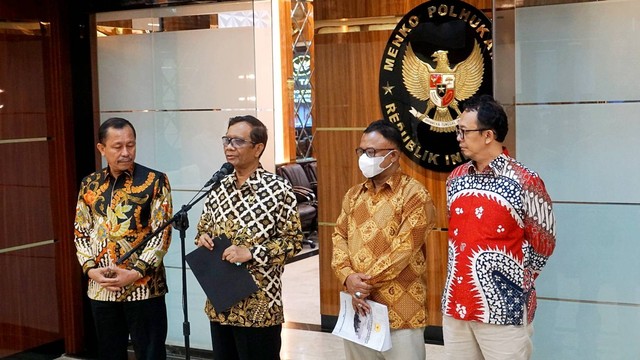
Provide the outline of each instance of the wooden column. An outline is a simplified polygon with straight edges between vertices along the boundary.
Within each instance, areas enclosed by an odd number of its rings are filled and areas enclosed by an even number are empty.
[[[282,85],[282,100],[283,144],[285,145],[284,156],[286,162],[295,162],[296,156],[296,139],[295,135],[293,89],[294,91],[293,76],[293,38],[291,22],[291,0],[272,0],[279,2],[280,34],[281,77],[280,82]]]
[[[75,205],[77,198],[76,165],[75,158],[73,98],[72,89],[70,36],[79,34],[70,31],[72,20],[68,16],[69,5],[66,0],[48,1],[48,10],[51,15],[51,39],[50,46],[45,47],[46,62],[47,120],[47,126],[49,137],[49,162],[53,170],[50,174],[51,190],[52,213],[56,215],[52,218],[55,242],[56,278],[59,303],[58,307],[61,331],[65,346],[65,353],[72,354],[81,353],[84,349],[84,338],[85,334],[83,310],[83,285],[84,279],[77,260],[72,229],[75,215]],[[93,121],[88,118],[83,121]]]

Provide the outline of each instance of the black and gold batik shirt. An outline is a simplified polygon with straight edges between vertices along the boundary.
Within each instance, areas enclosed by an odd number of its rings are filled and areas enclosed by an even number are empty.
[[[168,177],[163,173],[135,164],[132,172],[126,171],[116,179],[111,174],[108,167],[85,177],[81,184],[77,203],[74,227],[77,256],[85,274],[92,268],[115,267],[116,260],[142,241],[148,235],[172,217],[172,204]],[[143,300],[166,294],[167,290],[165,270],[162,261],[169,247],[172,230],[168,227],[132,254],[120,267],[135,270],[142,274],[142,278],[118,291],[108,291],[93,280],[89,278],[88,295],[90,299],[104,301],[130,301]]]
[[[253,258],[245,263],[258,287],[258,291],[224,312],[218,313],[207,299],[205,311],[211,320],[226,325],[250,327],[262,327],[278,325],[284,322],[281,278],[286,260],[292,257],[302,249],[302,234],[295,196],[290,185],[281,178],[259,167],[241,187],[237,189],[235,172],[222,180],[219,187],[208,196],[197,227],[197,240],[204,232],[214,237],[225,233],[233,244],[248,248]]]

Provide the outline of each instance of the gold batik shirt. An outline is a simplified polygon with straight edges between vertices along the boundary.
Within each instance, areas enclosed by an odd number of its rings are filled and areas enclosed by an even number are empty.
[[[116,261],[172,217],[172,206],[169,182],[167,176],[163,173],[135,164],[132,172],[124,171],[117,179],[113,177],[107,167],[84,178],[81,184],[76,209],[75,224],[74,222],[76,254],[85,274],[92,268],[115,267]],[[132,254],[120,267],[135,270],[142,274],[142,278],[118,291],[109,291],[90,278],[87,292],[90,299],[104,301],[129,301],[144,300],[162,295],[167,292],[166,276],[162,260],[168,249],[171,238],[171,227],[167,227]]]
[[[363,273],[373,276],[368,282],[375,287],[368,299],[388,306],[390,326],[393,329],[423,328],[427,323],[426,298],[426,239],[434,224],[435,210],[429,193],[422,184],[398,170],[382,186],[377,193],[371,179],[348,190],[342,202],[342,209],[332,236],[333,244],[332,267],[342,285],[348,276],[354,273]]]
[[[253,258],[245,263],[258,287],[258,291],[232,307],[227,311],[218,313],[208,299],[204,308],[210,320],[226,325],[249,327],[264,327],[278,325],[284,322],[281,278],[286,260],[292,257],[302,249],[302,234],[295,195],[290,185],[281,178],[259,167],[244,183],[240,188],[236,188],[236,176],[235,172],[222,180],[219,187],[212,191],[205,202],[203,212],[198,223],[196,239],[205,233],[213,237],[219,236],[224,233],[231,240],[232,244],[248,248]]]

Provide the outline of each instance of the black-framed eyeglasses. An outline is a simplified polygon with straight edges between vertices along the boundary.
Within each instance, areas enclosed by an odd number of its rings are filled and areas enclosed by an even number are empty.
[[[479,132],[488,130],[492,130],[490,129],[485,128],[473,129],[462,129],[457,126],[456,127],[456,134],[460,139],[464,139],[466,134],[469,132],[473,132],[477,131]]]
[[[384,148],[380,149],[370,148],[363,149],[359,147],[355,149],[355,151],[358,157],[362,156],[362,154],[366,154],[369,158],[375,157],[377,152],[386,150],[391,151],[391,150],[395,150],[397,149],[389,148]]]
[[[247,145],[247,144],[251,144],[255,145],[256,143],[252,141],[243,139],[241,138],[235,138],[224,136],[222,138],[222,142],[225,147],[230,145],[235,148],[243,147]]]

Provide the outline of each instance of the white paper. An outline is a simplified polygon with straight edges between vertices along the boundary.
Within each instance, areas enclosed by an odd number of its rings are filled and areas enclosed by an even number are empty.
[[[390,332],[387,306],[370,300],[365,300],[371,308],[371,312],[365,316],[361,316],[353,309],[351,295],[345,292],[340,292],[340,310],[337,322],[332,334],[378,351],[388,351],[392,346],[390,336]]]

